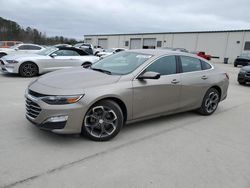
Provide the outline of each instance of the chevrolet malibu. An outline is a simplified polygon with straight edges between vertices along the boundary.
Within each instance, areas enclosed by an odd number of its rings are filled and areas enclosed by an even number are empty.
[[[176,51],[158,50],[131,50],[118,53],[97,62],[87,69],[79,67],[65,70],[62,70],[47,74],[30,83],[26,91],[26,118],[41,129],[50,131],[61,134],[66,134],[81,133],[91,139],[97,141],[105,141],[109,140],[117,135],[125,123],[130,123],[175,113],[192,110],[196,110],[203,115],[210,115],[214,113],[220,101],[226,99],[229,82],[229,76],[223,71],[215,67],[205,60],[191,54]]]

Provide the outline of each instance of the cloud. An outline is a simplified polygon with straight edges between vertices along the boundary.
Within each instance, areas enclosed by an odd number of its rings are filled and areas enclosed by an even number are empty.
[[[213,30],[236,29],[250,29],[250,13],[248,9],[250,6],[250,0],[220,0],[192,0],[188,1],[184,0],[175,1],[149,0],[104,0],[106,1],[98,0],[46,0],[46,2],[39,0],[10,0],[8,1],[0,0],[0,5],[1,9],[0,16],[9,19],[13,20],[26,27],[31,26],[36,28],[50,36],[59,35],[81,39],[84,34],[122,33],[145,32],[189,31],[200,30]]]

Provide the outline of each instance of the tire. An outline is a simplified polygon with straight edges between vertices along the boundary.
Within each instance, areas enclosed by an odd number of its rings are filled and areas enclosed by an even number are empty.
[[[39,72],[38,67],[35,63],[30,62],[26,62],[26,63],[21,64],[19,68],[19,74],[23,77],[32,77],[37,76]]]
[[[201,106],[198,110],[199,113],[203,115],[209,115],[213,114],[216,110],[218,106],[220,99],[220,95],[217,89],[213,88],[210,88],[206,93],[203,99],[202,105]]]
[[[123,125],[124,121],[124,119],[122,111],[119,105],[113,101],[111,100],[104,100],[99,102],[98,102],[92,106],[90,108],[87,113],[86,113],[83,121],[82,130],[82,134],[92,140],[97,141],[107,141],[115,137],[120,131]]]
[[[8,54],[4,53],[0,53],[0,58],[1,58],[6,55]]]

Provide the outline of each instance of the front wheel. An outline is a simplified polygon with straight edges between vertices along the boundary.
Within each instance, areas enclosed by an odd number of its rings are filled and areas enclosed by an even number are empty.
[[[239,81],[237,82],[241,85],[245,85],[247,83],[243,81]]]
[[[21,64],[19,68],[19,72],[21,76],[26,77],[30,77],[37,76],[39,71],[37,65],[31,62],[27,62],[22,64]]]
[[[120,131],[123,125],[124,121],[123,114],[121,109],[118,104],[111,100],[104,100],[95,104],[89,109],[84,118],[82,129],[82,133],[90,139],[96,141],[107,141],[115,137]]]
[[[219,91],[214,88],[210,88],[205,95],[203,99],[202,105],[201,106],[198,110],[199,113],[203,115],[209,115],[213,114],[216,110],[218,106],[218,104],[220,100]]]

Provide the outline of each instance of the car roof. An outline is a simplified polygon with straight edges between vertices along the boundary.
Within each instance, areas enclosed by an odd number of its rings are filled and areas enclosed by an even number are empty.
[[[176,51],[165,49],[138,49],[134,50],[130,50],[128,51],[134,52],[147,54],[152,55],[158,56],[165,55],[169,55],[173,54],[174,56],[174,54],[185,55],[193,56],[192,54],[184,52]]]

